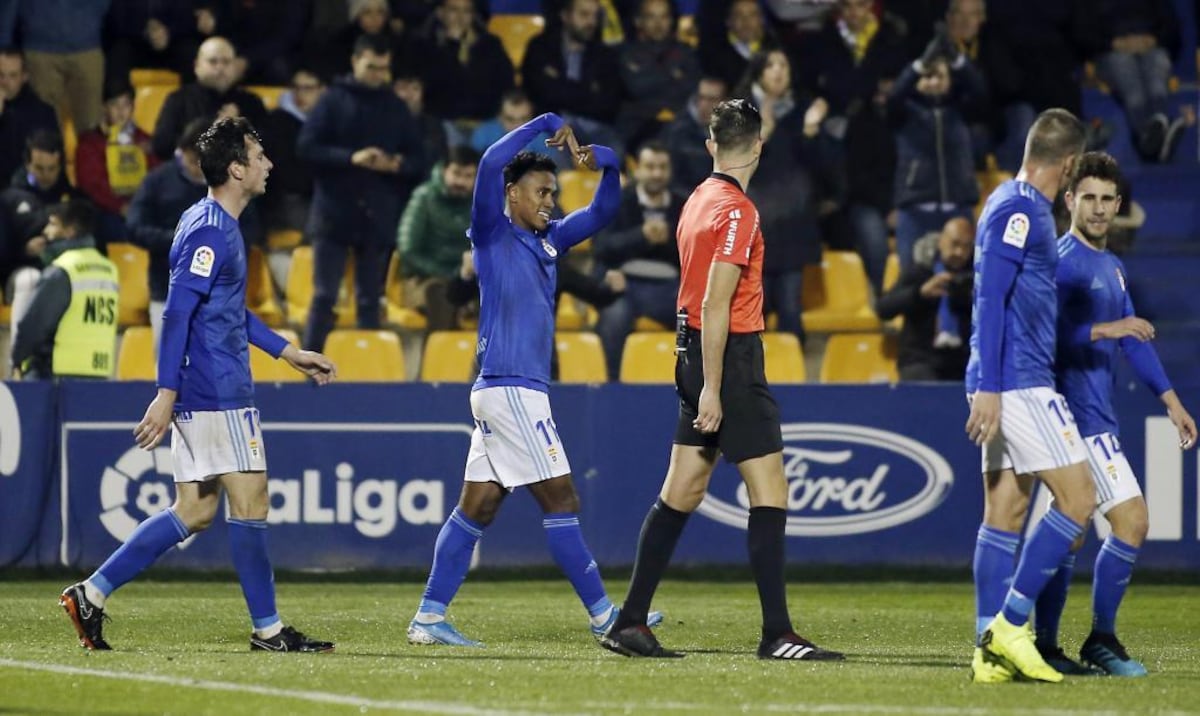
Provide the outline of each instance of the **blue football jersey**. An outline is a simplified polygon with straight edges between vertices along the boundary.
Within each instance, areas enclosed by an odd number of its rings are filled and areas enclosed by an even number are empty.
[[[1052,203],[1033,186],[1023,181],[1009,180],[999,186],[988,199],[978,221],[974,255],[975,287],[969,360],[965,382],[966,392],[971,393],[989,386],[998,391],[1055,386],[1054,372],[1057,308],[1055,275],[1058,259]],[[983,300],[1003,303],[1002,338],[1000,344],[1000,376],[985,376],[980,351],[980,308]],[[1010,261],[1018,265],[1015,281],[1007,296],[990,296],[980,289],[985,275],[997,261]]]
[[[244,242],[237,221],[211,198],[205,198],[188,208],[180,218],[169,255],[171,269],[169,291],[190,290],[200,295],[200,303],[190,319],[176,405],[176,411],[226,410],[253,406],[254,395],[249,363],[245,291],[247,268]]]

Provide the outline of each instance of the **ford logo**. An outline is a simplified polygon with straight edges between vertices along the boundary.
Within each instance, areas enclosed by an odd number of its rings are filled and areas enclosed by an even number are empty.
[[[918,441],[889,431],[856,425],[829,423],[791,423],[782,425],[784,473],[788,483],[787,536],[827,537],[879,531],[915,520],[934,510],[947,496],[954,480],[951,468],[940,454]],[[723,524],[746,529],[749,505],[746,487],[741,481],[727,500],[713,494],[712,484],[697,511]]]

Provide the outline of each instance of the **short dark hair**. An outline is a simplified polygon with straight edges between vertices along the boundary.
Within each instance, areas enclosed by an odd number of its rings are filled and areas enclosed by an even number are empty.
[[[60,155],[64,153],[63,139],[61,134],[56,130],[42,128],[34,131],[26,138],[23,156],[25,162],[30,161],[34,150]]]
[[[516,183],[527,174],[534,171],[545,171],[556,174],[557,167],[553,159],[543,154],[526,151],[521,151],[504,167],[503,176],[505,186]]]
[[[186,124],[177,141],[176,146],[179,149],[199,154],[198,143],[200,138],[210,125],[210,123],[206,118],[200,117],[192,120]]]
[[[480,153],[468,145],[453,145],[448,150],[446,160],[446,164],[453,164],[461,166],[477,166],[480,161]]]
[[[771,55],[777,53],[782,55],[791,67],[791,60],[781,48],[772,46],[766,46],[751,56],[747,63],[746,68],[735,90],[736,94],[743,97],[750,97],[753,85],[760,82],[762,76],[768,66]],[[795,84],[794,74],[791,84]]]
[[[1112,183],[1116,186],[1119,194],[1122,183],[1121,171],[1117,160],[1105,152],[1094,151],[1082,154],[1075,163],[1067,184],[1067,190],[1073,192],[1084,179],[1093,178]]]
[[[656,153],[664,153],[669,155],[670,152],[666,144],[661,139],[650,139],[641,144],[638,149],[638,156],[643,151],[650,151]]]
[[[1045,164],[1053,164],[1081,153],[1084,148],[1086,139],[1084,124],[1074,115],[1065,109],[1053,108],[1040,113],[1029,131],[1026,148],[1026,157],[1035,162]]]
[[[23,69],[25,65],[25,57],[24,52],[20,48],[12,46],[8,46],[6,47],[0,47],[0,57],[6,57],[19,59],[22,63]]]
[[[501,97],[501,105],[509,103],[517,104],[532,103],[529,95],[523,90],[519,88],[512,88],[504,92]]]
[[[201,168],[209,187],[218,187],[224,185],[229,179],[229,166],[233,163],[248,165],[250,160],[245,141],[247,137],[261,144],[261,139],[249,121],[243,117],[220,118],[203,132],[197,142]]]
[[[747,149],[760,135],[762,122],[759,110],[749,101],[745,99],[724,100],[714,108],[709,126],[711,136],[718,146],[727,149]]]
[[[64,227],[73,227],[77,236],[91,235],[94,231],[95,213],[90,202],[80,199],[70,199],[66,201],[49,205],[46,209],[46,217],[56,217]]]
[[[368,51],[378,55],[390,55],[392,50],[391,46],[385,37],[381,35],[374,35],[363,33],[358,36],[353,45],[352,56],[356,57]]]

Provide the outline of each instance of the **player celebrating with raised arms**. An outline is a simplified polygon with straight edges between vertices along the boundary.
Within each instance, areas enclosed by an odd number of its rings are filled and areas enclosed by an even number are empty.
[[[1178,432],[1182,449],[1193,447],[1197,438],[1197,426],[1178,398],[1150,341],[1155,337],[1153,325],[1136,316],[1129,292],[1123,263],[1107,249],[1107,233],[1120,207],[1120,171],[1115,159],[1105,153],[1093,152],[1083,155],[1073,171],[1064,197],[1072,220],[1070,230],[1059,239],[1057,279],[1059,301],[1057,375],[1059,390],[1066,398],[1089,453],[1089,468],[1097,491],[1098,511],[1110,522],[1111,530],[1097,556],[1093,572],[1093,629],[1081,647],[1080,658],[1113,676],[1143,677],[1147,670],[1139,661],[1130,657],[1115,634],[1116,615],[1131,576],[1134,563],[1148,530],[1148,510],[1138,482],[1121,448],[1112,400],[1116,354],[1119,347],[1143,382],[1159,397]],[[1057,641],[1058,628],[1075,562],[1073,551],[1060,563],[1059,570],[1037,600],[1035,614],[1036,645],[1048,663],[1065,674],[1090,672],[1065,656]]]
[[[579,500],[572,482],[569,463],[550,410],[548,387],[554,334],[556,265],[559,255],[600,230],[614,218],[619,205],[619,158],[606,146],[577,146],[572,130],[555,114],[543,114],[508,133],[485,151],[477,173],[469,231],[480,288],[481,302],[477,355],[480,372],[469,399],[475,424],[459,502],[439,532],[426,590],[406,633],[411,643],[480,646],[445,620],[445,611],[466,577],[474,546],[508,494],[518,487],[526,486],[544,512],[543,524],[552,556],[571,583],[590,616],[592,633],[599,637],[615,619],[617,611],[608,598],[595,562],[583,539],[578,517]],[[542,132],[552,135],[547,145],[569,150],[580,164],[604,171],[592,203],[560,220],[551,219],[557,186],[554,161],[547,156],[520,151]]]
[[[109,650],[102,631],[106,600],[118,588],[135,578],[175,544],[208,527],[217,513],[223,491],[228,504],[227,518],[231,555],[253,623],[251,650],[319,652],[333,649],[331,642],[315,640],[282,623],[276,609],[274,579],[266,544],[268,498],[265,450],[249,366],[249,344],[285,361],[321,385],[335,378],[335,366],[323,355],[298,349],[263,324],[245,305],[246,255],[238,218],[252,199],[264,193],[271,165],[252,126],[244,118],[219,119],[197,140],[201,167],[209,188],[208,196],[187,209],[180,218],[170,253],[171,270],[157,370],[158,392],[133,434],[139,446],[152,451],[172,428],[171,446],[176,494],[174,505],[142,522],[132,534],[87,580],[64,589],[60,601],[74,624],[84,648]]]

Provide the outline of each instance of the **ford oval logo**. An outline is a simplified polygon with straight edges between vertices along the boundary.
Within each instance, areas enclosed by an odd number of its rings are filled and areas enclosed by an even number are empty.
[[[931,512],[946,498],[953,483],[953,471],[942,456],[924,444],[894,432],[856,425],[829,423],[792,423],[782,425],[784,471],[788,483],[787,536],[829,537],[878,531],[915,520]],[[737,488],[727,487],[728,498],[715,494],[713,483],[697,511],[723,524],[746,529],[749,501],[745,485],[739,482]]]

